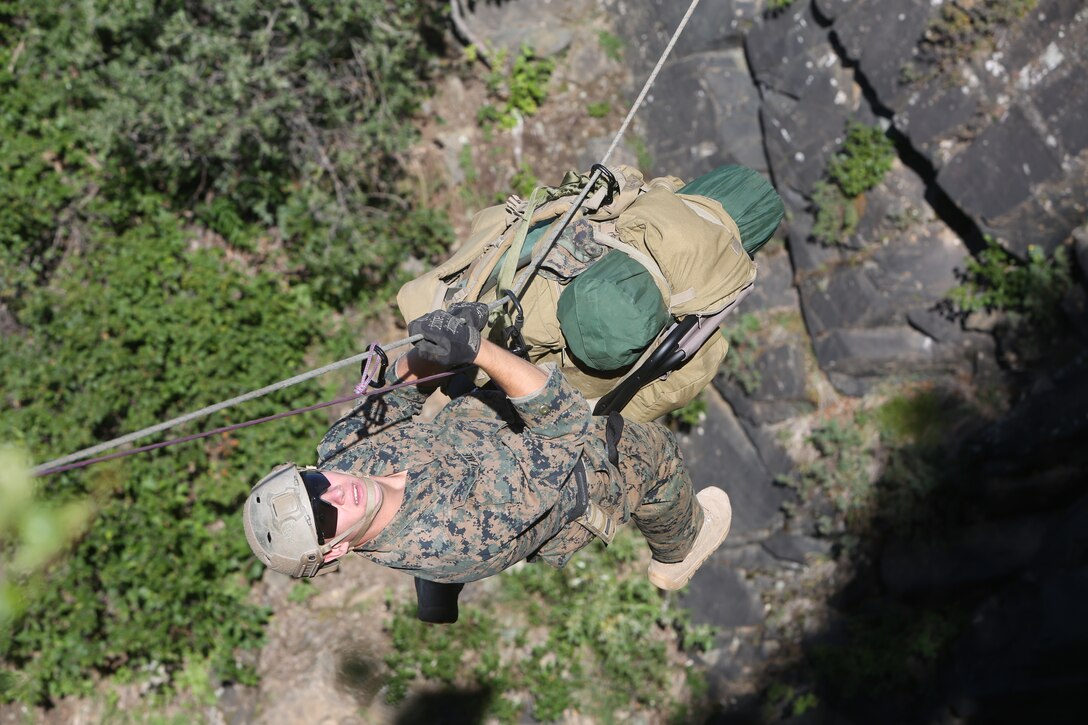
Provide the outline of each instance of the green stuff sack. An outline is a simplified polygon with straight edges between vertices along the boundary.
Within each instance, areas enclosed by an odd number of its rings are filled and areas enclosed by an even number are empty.
[[[768,241],[784,216],[784,206],[782,200],[768,181],[755,171],[742,166],[731,165],[718,168],[692,181],[677,191],[681,194],[704,196],[718,201],[740,229],[742,245],[748,254],[752,255]]]
[[[645,268],[625,254],[613,251],[609,253],[565,287],[558,300],[557,315],[563,335],[572,354],[580,361],[598,371],[613,371],[633,364],[663,328],[669,319],[669,314],[654,280]]]

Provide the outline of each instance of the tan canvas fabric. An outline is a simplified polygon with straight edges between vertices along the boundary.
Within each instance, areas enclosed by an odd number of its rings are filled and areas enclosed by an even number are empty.
[[[741,247],[737,226],[716,200],[674,193],[683,183],[675,177],[661,177],[645,182],[638,171],[620,166],[624,191],[614,203],[587,217],[594,226],[594,238],[607,237],[616,253],[627,253],[649,269],[673,315],[711,314],[724,308],[755,280],[756,266]],[[494,289],[481,294],[480,290],[517,233],[516,202],[484,209],[474,217],[469,238],[446,262],[403,286],[396,299],[406,321],[455,301],[474,300],[490,303],[497,297]],[[526,318],[522,333],[535,363],[555,363],[587,400],[602,397],[621,381],[627,370],[607,373],[584,369],[569,355],[556,312],[563,283],[537,275],[520,298]],[[728,342],[716,331],[690,361],[663,380],[657,380],[641,389],[623,411],[627,418],[645,423],[686,405],[713,379],[728,351]],[[563,216],[573,200],[567,197],[543,205],[533,215],[533,221]],[[488,337],[498,342],[508,318],[493,319]],[[656,347],[656,342],[643,354],[643,361]]]
[[[756,271],[755,265],[742,247],[735,223],[731,229],[710,223],[686,205],[682,199],[666,189],[654,189],[643,195],[618,217],[617,234],[619,239],[652,258],[668,283],[668,288],[660,290],[674,316],[714,313],[723,309],[737,294],[754,280]]]

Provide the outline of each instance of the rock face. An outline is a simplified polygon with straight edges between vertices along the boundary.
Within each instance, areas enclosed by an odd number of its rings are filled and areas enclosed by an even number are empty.
[[[1079,0],[1040,0],[1020,18],[977,18],[950,46],[938,47],[950,13],[985,5],[921,0],[799,0],[782,12],[764,15],[742,3],[703,1],[696,33],[679,44],[644,119],[647,144],[661,172],[689,178],[723,162],[742,163],[767,173],[788,205],[785,250],[758,255],[759,287],[738,312],[759,319],[758,329],[729,354],[733,361],[748,354],[742,370],[729,362],[713,384],[728,409],[713,395],[707,419],[683,444],[697,481],[724,480],[738,512],[736,539],[716,554],[685,600],[701,620],[723,626],[734,644],[708,656],[718,690],[725,691],[778,643],[753,644],[743,632],[775,630],[766,614],[757,618],[751,596],[774,602],[774,579],[830,553],[826,540],[799,535],[771,510],[791,500],[768,483],[795,465],[779,443],[792,424],[839,395],[864,396],[894,378],[968,382],[995,369],[994,324],[965,326],[941,304],[986,233],[1021,257],[1032,243],[1050,252],[1088,221],[1088,85],[1082,79],[1088,48],[1088,12]],[[1067,704],[1088,677],[1079,663],[1088,648],[1071,606],[1084,593],[1083,534],[1071,534],[1084,504],[1068,509],[1084,492],[1080,463],[1055,464],[1088,440],[1083,394],[1088,374],[1081,354],[1031,386],[1009,415],[978,430],[962,456],[959,495],[966,499],[959,522],[931,541],[894,540],[877,556],[876,586],[883,600],[850,590],[844,600],[881,601],[892,607],[945,597],[974,602],[978,591],[991,592],[965,614],[972,622],[946,661],[944,680],[907,719],[929,721],[958,717],[1002,720],[1003,705],[1027,717],[1060,709],[1028,707],[1051,693]],[[858,230],[835,247],[814,242],[811,196],[843,141],[848,120],[889,128],[901,157],[879,185],[858,199]],[[636,89],[688,4],[628,1],[617,27],[638,47]],[[846,715],[829,708],[826,719],[843,722],[888,720],[888,702]],[[1088,323],[1088,295],[1079,284],[1065,300],[1066,315]],[[1088,236],[1081,232],[1074,249],[1082,271],[1088,268]],[[749,147],[753,115],[762,131],[762,159]],[[801,616],[787,604],[779,617]],[[803,328],[782,323],[792,317],[803,321]]]

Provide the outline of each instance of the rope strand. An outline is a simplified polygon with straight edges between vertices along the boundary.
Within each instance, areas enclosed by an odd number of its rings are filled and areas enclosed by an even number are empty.
[[[210,430],[107,455],[55,467],[40,466],[32,471],[35,476],[40,477],[84,467],[97,463],[115,459],[229,432],[307,412],[321,409],[372,395],[381,395],[403,387],[434,381],[453,375],[457,371],[449,371],[360,393],[356,392],[352,394],[312,405]]]

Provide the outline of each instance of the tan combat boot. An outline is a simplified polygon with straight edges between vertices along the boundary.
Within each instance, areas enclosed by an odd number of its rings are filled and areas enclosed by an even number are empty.
[[[715,487],[709,487],[698,492],[697,499],[704,511],[704,522],[697,535],[692,549],[682,561],[675,563],[662,563],[652,559],[647,571],[650,582],[658,588],[668,590],[678,590],[685,586],[695,573],[716,549],[722,544],[729,532],[731,521],[731,508],[729,498],[723,490]]]

